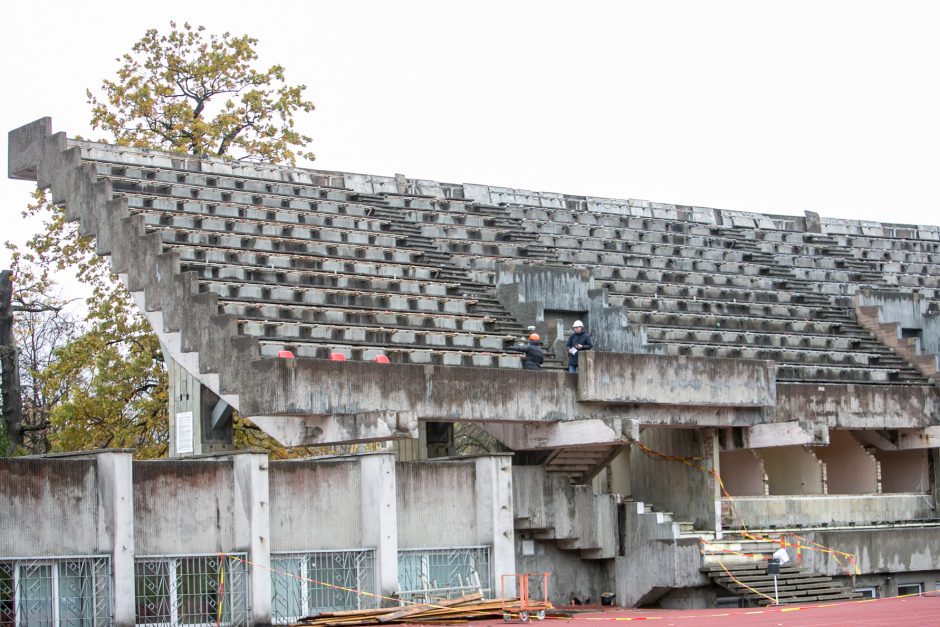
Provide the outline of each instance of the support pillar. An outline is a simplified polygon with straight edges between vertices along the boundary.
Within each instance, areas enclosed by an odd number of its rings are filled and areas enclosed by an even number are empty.
[[[97,541],[99,554],[110,554],[112,574],[112,607],[114,626],[119,627],[133,627],[135,623],[135,563],[132,452],[124,450],[101,451],[95,454],[96,464],[98,508]]]
[[[398,591],[398,543],[397,520],[397,497],[395,459],[394,454],[368,454],[360,457],[362,536],[363,546],[375,548],[375,569],[377,577],[377,594],[389,598]],[[379,599],[379,604],[383,606],[393,605],[387,599]]]
[[[268,453],[245,452],[233,455],[234,489],[235,543],[239,550],[244,550],[250,563],[250,595],[251,619],[253,625],[269,625],[272,620],[271,597],[270,526]]]
[[[493,581],[493,594],[499,594],[501,575],[516,573],[515,558],[513,499],[512,492],[512,455],[494,455],[476,458],[476,502],[478,538],[479,544],[491,546],[491,562]],[[515,582],[507,579],[505,593],[510,596],[515,595]]]
[[[204,385],[164,351],[169,381],[169,457],[178,457],[226,452],[233,449],[232,418],[232,409],[213,392]]]

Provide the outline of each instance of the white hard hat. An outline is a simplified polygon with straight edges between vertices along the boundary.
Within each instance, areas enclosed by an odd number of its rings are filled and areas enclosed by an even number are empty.
[[[581,320],[576,320],[573,324],[573,328],[580,327],[584,328],[582,327],[584,326]]]

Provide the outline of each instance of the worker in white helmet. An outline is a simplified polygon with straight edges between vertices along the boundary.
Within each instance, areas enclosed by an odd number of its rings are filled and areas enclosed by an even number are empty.
[[[590,350],[593,346],[589,334],[584,331],[584,326],[581,320],[576,320],[573,325],[573,331],[566,344],[567,351],[569,355],[568,364],[568,373],[576,373],[578,368],[578,354],[584,350]]]

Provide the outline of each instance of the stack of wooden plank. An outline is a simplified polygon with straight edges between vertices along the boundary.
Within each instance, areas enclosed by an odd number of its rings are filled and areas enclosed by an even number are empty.
[[[430,603],[388,608],[326,612],[291,623],[295,627],[339,627],[401,623],[450,623],[481,618],[502,617],[505,611],[514,617],[518,615],[522,609],[518,600],[485,600],[479,592],[471,595]],[[540,611],[552,609],[551,603],[527,601],[525,609],[531,614]]]

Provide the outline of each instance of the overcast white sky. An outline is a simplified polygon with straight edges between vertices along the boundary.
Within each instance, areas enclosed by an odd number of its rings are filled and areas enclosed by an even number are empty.
[[[797,215],[808,209],[826,216],[924,224],[940,224],[938,189],[940,137],[940,4],[928,2],[508,2],[276,2],[97,2],[30,2],[0,4],[0,55],[4,96],[0,102],[0,196],[5,214],[0,239],[25,240],[30,229],[18,217],[30,194],[30,183],[6,179],[7,131],[42,116],[51,115],[55,129],[92,137],[85,92],[116,72],[117,58],[150,27],[166,28],[172,18],[258,38],[262,62],[284,64],[289,82],[306,84],[318,110],[301,120],[322,168],[559,192]]]

